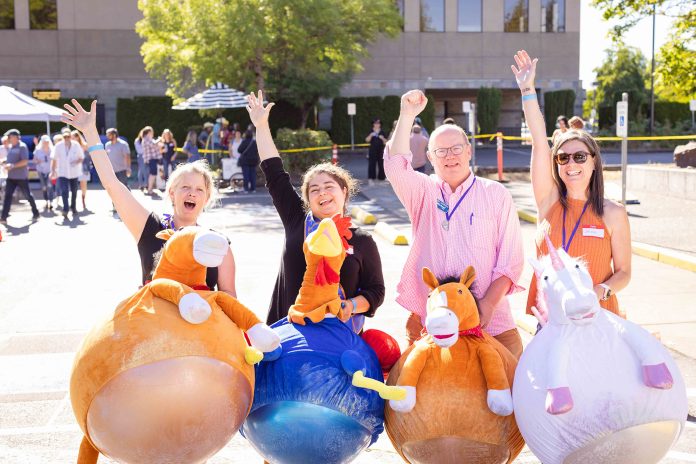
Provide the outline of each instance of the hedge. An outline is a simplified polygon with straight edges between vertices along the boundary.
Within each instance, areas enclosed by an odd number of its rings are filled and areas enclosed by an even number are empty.
[[[383,97],[340,97],[334,98],[332,106],[331,131],[331,139],[338,144],[350,144],[351,140],[350,133],[350,117],[347,113],[347,106],[348,102],[356,104],[356,114],[354,118],[354,140],[356,144],[365,143],[365,139],[372,129],[372,121],[378,117],[382,122],[382,130],[388,135],[392,128],[393,122],[399,118],[401,96],[392,95]],[[428,95],[428,103],[425,109],[420,115],[423,124],[428,131],[432,131],[434,127],[434,99]]]
[[[569,119],[574,115],[574,107],[576,96],[575,92],[572,90],[559,90],[559,91],[544,92],[544,114],[546,125],[547,135],[551,136],[556,128],[556,121],[559,115],[564,115]]]
[[[477,106],[476,111],[479,128],[479,132],[485,134],[495,133],[498,129],[498,124],[502,99],[502,93],[500,89],[495,88],[481,87],[477,93]]]

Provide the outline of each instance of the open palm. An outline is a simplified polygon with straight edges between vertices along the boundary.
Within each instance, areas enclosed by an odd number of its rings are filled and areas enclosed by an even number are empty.
[[[534,82],[538,57],[532,60],[526,51],[518,51],[514,57],[517,67],[515,65],[511,65],[512,72],[515,76],[518,86],[522,89],[528,88],[533,89],[534,87]]]
[[[258,96],[252,92],[247,97],[248,104],[246,108],[249,113],[251,121],[257,128],[262,123],[267,123],[269,116],[270,110],[274,105],[274,103],[268,103],[265,107],[263,101],[263,94],[261,90],[258,91]]]
[[[96,126],[96,108],[97,102],[96,100],[92,101],[90,110],[89,112],[84,109],[77,100],[72,99],[72,105],[65,103],[64,108],[68,111],[61,116],[61,121],[66,124],[72,125],[74,127],[84,133],[88,129]]]

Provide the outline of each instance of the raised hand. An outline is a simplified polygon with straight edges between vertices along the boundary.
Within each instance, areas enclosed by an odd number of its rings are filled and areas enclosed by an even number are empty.
[[[96,100],[92,101],[90,111],[88,112],[83,108],[77,100],[72,99],[72,106],[69,104],[65,104],[64,108],[68,111],[62,114],[61,119],[63,123],[71,125],[77,129],[84,133],[89,129],[96,129],[96,108],[97,102]]]
[[[535,89],[534,82],[538,57],[532,60],[529,55],[525,50],[520,50],[514,57],[517,67],[515,65],[511,65],[511,69],[515,77],[520,90],[524,92],[528,92]]]
[[[427,104],[427,98],[421,90],[411,90],[401,96],[401,103],[400,110],[402,115],[412,116],[415,117],[424,110]]]
[[[246,108],[249,113],[251,121],[256,127],[263,123],[267,123],[270,111],[275,103],[268,103],[265,107],[263,103],[263,94],[260,89],[257,96],[252,92],[247,97],[248,104]]]

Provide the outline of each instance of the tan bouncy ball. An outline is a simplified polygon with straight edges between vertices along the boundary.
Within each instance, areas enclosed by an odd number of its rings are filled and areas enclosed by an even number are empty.
[[[525,445],[512,413],[511,388],[517,362],[513,355],[491,336],[481,330],[476,304],[469,290],[475,276],[473,268],[469,266],[459,281],[441,285],[429,269],[423,269],[424,281],[432,289],[428,301],[426,325],[428,333],[405,352],[391,371],[387,383],[408,389],[407,399],[403,401],[390,401],[385,410],[385,428],[397,452],[409,463],[456,464],[464,462],[475,464],[500,464],[512,462]]]

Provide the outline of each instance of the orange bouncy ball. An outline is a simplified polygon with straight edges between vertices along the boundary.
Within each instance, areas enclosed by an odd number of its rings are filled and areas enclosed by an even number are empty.
[[[460,281],[441,285],[429,269],[423,269],[424,280],[431,290],[428,300],[428,316],[424,324],[428,333],[408,349],[391,371],[387,383],[404,387],[409,391],[405,401],[390,401],[385,410],[385,428],[397,452],[409,463],[454,464],[464,462],[479,464],[499,464],[512,462],[525,445],[512,413],[511,387],[517,363],[513,355],[491,336],[481,330],[476,304],[469,290],[475,276],[473,268],[469,266],[462,275]]]
[[[130,463],[203,463],[223,447],[238,430],[250,410],[254,388],[253,358],[261,351],[271,351],[279,345],[280,339],[246,307],[224,292],[192,290],[204,281],[206,268],[219,265],[228,249],[227,239],[214,232],[192,227],[176,232],[163,230],[157,236],[168,241],[151,282],[120,304],[112,314],[88,334],[75,358],[70,385],[70,395],[76,419],[84,434],[77,464],[96,464],[100,452],[116,461]],[[247,346],[242,329],[246,333],[254,347]]]

